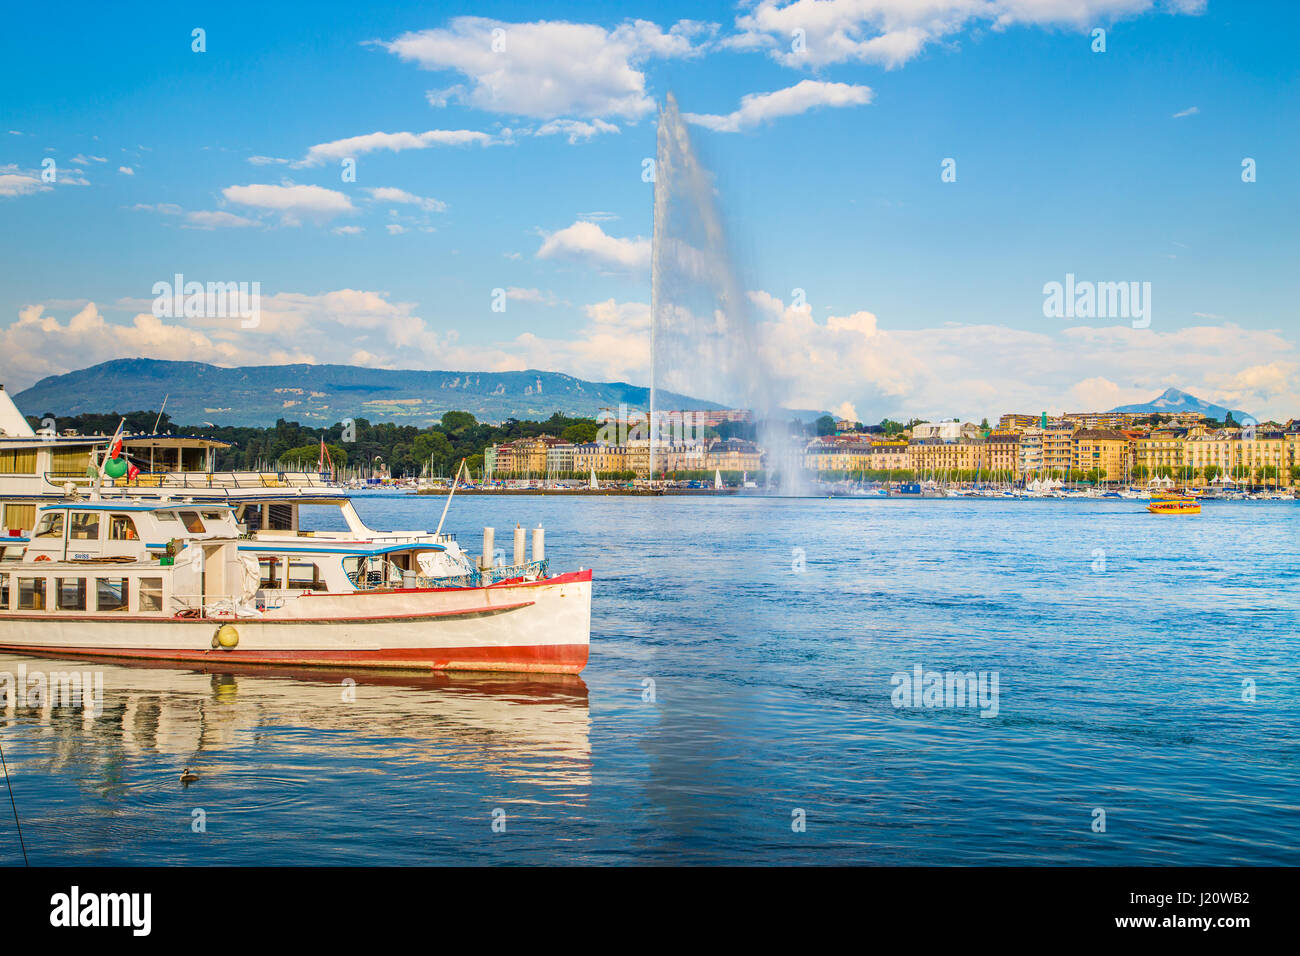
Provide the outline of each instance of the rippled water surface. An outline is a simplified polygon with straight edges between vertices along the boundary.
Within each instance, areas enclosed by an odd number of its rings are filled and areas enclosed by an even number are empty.
[[[34,864],[809,863],[922,864],[1292,864],[1300,861],[1300,680],[1297,583],[1300,504],[1208,504],[1200,517],[1152,517],[1139,502],[459,496],[447,523],[473,551],[484,523],[506,541],[514,523],[544,524],[553,569],[595,568],[591,661],[581,679],[458,678],[360,675],[351,701],[336,674],[208,673],[0,657],[0,671],[94,669],[103,672],[106,705],[97,719],[73,710],[10,707],[0,720],[5,756],[30,859]],[[997,673],[997,716],[983,717],[979,707],[895,708],[893,676],[921,670]],[[378,493],[357,498],[360,513],[375,527],[435,527],[443,499]],[[22,862],[10,811],[0,813],[0,863]]]

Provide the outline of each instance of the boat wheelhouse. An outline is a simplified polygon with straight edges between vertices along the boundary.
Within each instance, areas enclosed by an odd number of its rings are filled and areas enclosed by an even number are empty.
[[[136,470],[116,478],[104,476],[97,464],[113,440],[110,436],[34,431],[0,384],[0,539],[0,559],[27,541],[43,505],[88,498],[158,506],[172,503],[189,512],[211,505],[232,505],[240,529],[259,539],[291,537],[395,543],[415,540],[454,545],[455,536],[423,530],[381,531],[366,526],[347,495],[320,473],[308,471],[216,471],[217,453],[229,444],[203,435],[120,435],[121,452],[125,459],[138,464]],[[306,531],[300,526],[304,508],[329,511],[334,530]]]

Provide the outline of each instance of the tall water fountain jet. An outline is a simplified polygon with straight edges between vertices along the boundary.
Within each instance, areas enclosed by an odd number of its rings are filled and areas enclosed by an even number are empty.
[[[769,473],[780,472],[779,493],[790,495],[803,494],[802,450],[785,425],[773,388],[779,380],[766,363],[760,329],[752,316],[751,305],[734,265],[712,175],[700,163],[671,92],[659,112],[654,187],[654,217],[652,247],[650,433],[651,473],[655,473],[659,423],[656,394],[659,390],[697,396],[751,410],[761,423],[759,441],[767,452]],[[770,490],[778,487],[769,479]]]

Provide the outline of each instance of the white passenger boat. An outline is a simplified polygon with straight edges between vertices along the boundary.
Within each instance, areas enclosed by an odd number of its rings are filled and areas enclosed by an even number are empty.
[[[217,659],[232,663],[290,666],[335,666],[460,671],[579,673],[588,659],[591,570],[550,576],[540,527],[533,532],[533,560],[525,561],[523,529],[516,529],[514,564],[494,563],[490,528],[485,531],[485,558],[476,566],[451,538],[388,541],[287,537],[274,541],[242,534],[231,505],[77,500],[41,506],[35,531],[5,546],[0,564],[0,649],[68,655],[196,662]]]

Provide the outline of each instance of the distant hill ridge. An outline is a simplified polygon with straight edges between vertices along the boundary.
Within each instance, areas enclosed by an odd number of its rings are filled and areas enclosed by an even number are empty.
[[[1162,393],[1147,403],[1124,405],[1110,410],[1114,412],[1127,413],[1158,413],[1199,412],[1212,419],[1223,421],[1230,412],[1234,420],[1240,424],[1244,418],[1254,418],[1242,410],[1231,410],[1226,407],[1208,402],[1175,388],[1168,388]]]
[[[341,365],[283,365],[224,368],[204,363],[138,359],[121,359],[46,378],[12,397],[24,414],[64,416],[119,410],[158,409],[167,395],[167,412],[173,421],[185,424],[271,426],[280,418],[321,427],[350,417],[423,426],[437,422],[447,410],[468,411],[481,421],[542,420],[558,411],[572,416],[594,417],[602,407],[617,408],[620,403],[643,409],[648,406],[648,389],[621,382],[594,382],[559,373],[536,370],[505,372],[393,370]],[[660,391],[657,402],[661,408],[718,409],[718,403]]]

